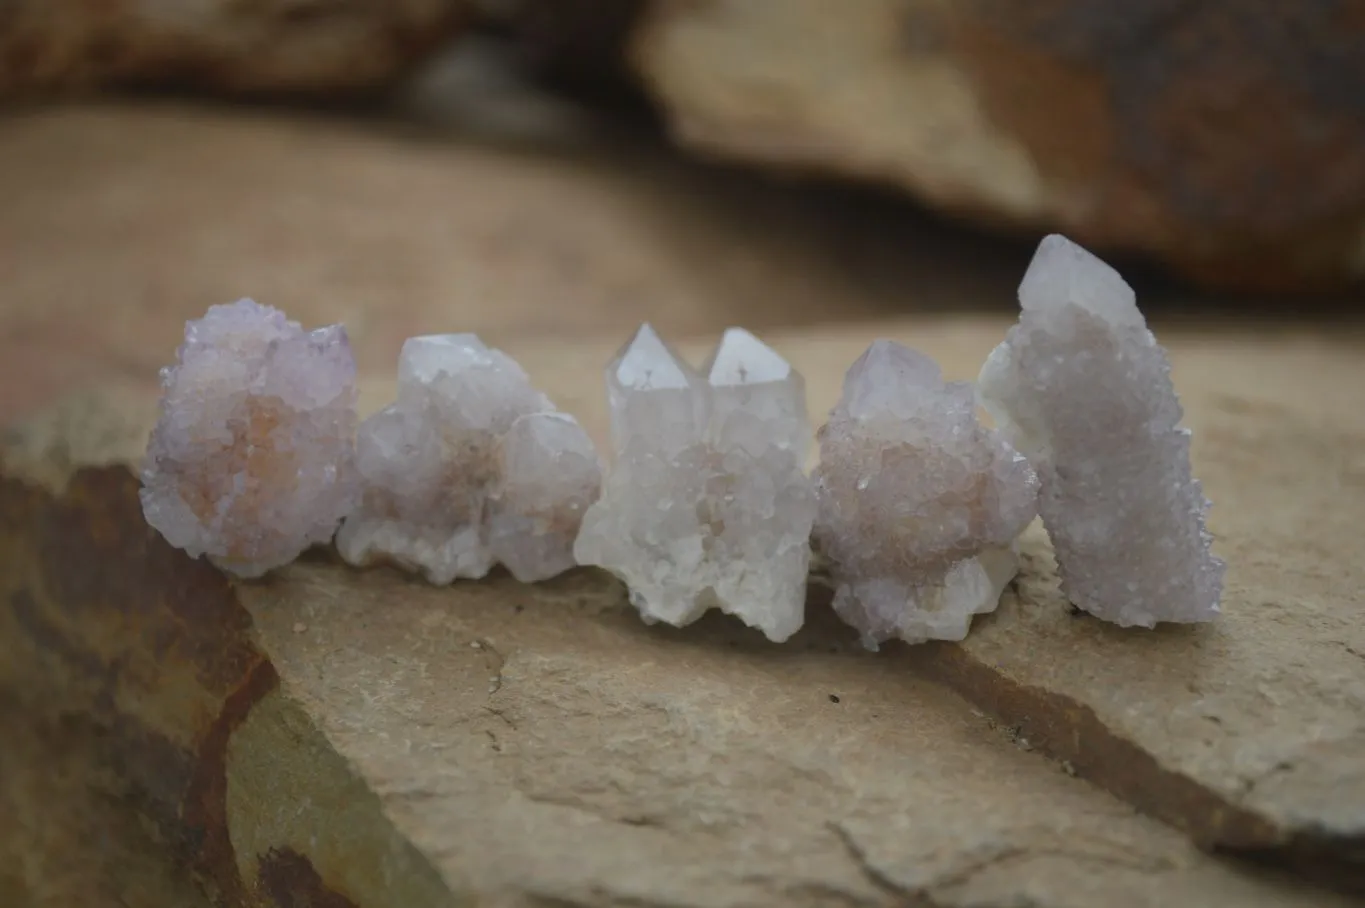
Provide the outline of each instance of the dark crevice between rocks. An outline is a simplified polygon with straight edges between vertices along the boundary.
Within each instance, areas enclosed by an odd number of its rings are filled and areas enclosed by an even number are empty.
[[[272,849],[259,858],[257,886],[259,892],[280,908],[359,908],[353,900],[329,887],[307,857],[290,848]]]
[[[480,31],[508,42],[515,62],[547,90],[563,94],[617,116],[661,130],[661,115],[631,70],[628,57],[630,40],[648,5],[642,0],[582,0],[572,3],[517,2],[496,5],[504,9],[488,12],[475,22]]]
[[[197,844],[194,864],[219,890],[229,903],[245,903],[248,888],[240,873],[227,822],[227,752],[232,733],[243,723],[253,706],[278,686],[279,678],[272,664],[263,659],[224,703],[221,711],[201,743],[194,776],[186,792],[182,809],[182,816],[191,840]]]
[[[951,689],[1028,740],[1032,747],[1144,813],[1182,830],[1202,849],[1260,866],[1288,871],[1306,881],[1352,895],[1365,895],[1365,842],[1356,837],[1343,837],[1281,827],[1269,818],[1230,801],[1187,776],[1162,767],[1150,753],[1113,733],[1087,705],[1063,695],[1019,682],[974,659],[958,645],[934,642],[916,648],[909,662],[920,675]]]

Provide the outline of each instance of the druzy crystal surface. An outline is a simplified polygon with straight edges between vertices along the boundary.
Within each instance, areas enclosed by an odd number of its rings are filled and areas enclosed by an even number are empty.
[[[1036,514],[1038,480],[1022,456],[977,420],[974,390],[969,383],[945,382],[934,360],[889,340],[875,341],[846,374],[842,396],[819,435],[820,463],[815,474],[819,510],[813,538],[835,584],[834,608],[872,650],[891,637],[915,643],[931,639],[962,640],[974,615],[995,610],[1003,588],[1016,573],[1015,538]]]
[[[1217,616],[1225,565],[1213,555],[1204,517],[1210,504],[1190,471],[1190,431],[1179,427],[1183,413],[1172,383],[1168,358],[1147,327],[1132,290],[1114,269],[1069,240],[1055,234],[1043,240],[1019,288],[1022,316],[984,366],[979,382],[983,403],[1037,470],[1042,483],[1040,510],[1054,545],[1064,590],[1076,606],[1119,625],[1151,627],[1158,622],[1199,622]]]
[[[188,322],[175,365],[162,369],[161,414],[151,436],[142,474],[141,501],[146,520],[172,544],[241,577],[254,577],[294,559],[309,546],[330,541],[340,520],[357,502],[357,484],[353,466],[353,442],[356,425],[355,365],[345,330],[338,325],[307,332],[280,311],[246,300],[211,307],[201,320]]]
[[[647,622],[686,626],[713,606],[733,614],[775,641],[787,640],[803,623],[814,502],[812,485],[802,469],[810,437],[803,379],[781,356],[743,329],[728,329],[700,374],[680,357],[646,324],[606,368],[615,459],[600,501],[589,510],[574,550],[580,563],[603,566],[625,580],[633,603]]]
[[[518,579],[527,582],[545,579],[573,567],[572,545],[584,512],[599,494],[601,474],[599,459],[588,435],[570,415],[559,413],[512,358],[470,334],[410,337],[399,356],[397,400],[360,424],[356,462],[363,481],[363,502],[336,534],[341,557],[357,566],[384,560],[420,572],[432,583],[445,584],[457,578],[481,578],[499,561]]]

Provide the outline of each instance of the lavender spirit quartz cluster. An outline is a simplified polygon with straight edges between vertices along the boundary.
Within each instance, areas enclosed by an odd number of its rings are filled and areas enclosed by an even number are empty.
[[[188,323],[175,365],[162,370],[161,415],[152,433],[142,472],[141,502],[147,521],[175,546],[194,556],[205,555],[215,564],[239,577],[254,577],[294,559],[309,546],[330,541],[340,521],[358,502],[358,485],[353,463],[353,440],[356,427],[355,365],[344,328],[338,325],[307,332],[276,309],[247,300],[211,307],[202,319]]]
[[[841,398],[820,434],[820,463],[815,476],[820,511],[815,526],[815,545],[828,561],[836,588],[833,605],[839,616],[859,631],[865,645],[873,649],[891,637],[915,643],[931,639],[964,640],[974,615],[995,610],[1004,586],[1016,575],[1015,538],[1036,514],[1037,479],[1023,457],[977,419],[974,391],[969,383],[943,381],[938,365],[929,357],[884,339],[874,343],[848,371]]]
[[[529,582],[551,577],[573,567],[572,547],[584,512],[598,495],[602,470],[590,438],[572,417],[558,412],[513,359],[469,334],[411,337],[399,355],[397,400],[363,422],[358,432],[357,463],[364,489],[361,506],[347,518],[336,538],[339,553],[355,566],[384,560],[421,572],[434,584],[485,576],[496,562],[504,564],[517,579]]]
[[[557,411],[514,360],[468,333],[410,338],[399,356],[397,400],[357,426],[354,362],[341,326],[307,332],[275,310],[244,299],[188,324],[177,364],[163,371],[163,407],[144,463],[142,501],[147,520],[173,544],[243,577],[257,576],[332,538],[347,563],[396,563],[438,584],[484,576],[499,562],[525,583],[549,578],[577,564],[598,565],[622,577],[643,620],[685,626],[715,606],[779,641],[788,640],[803,624],[812,542],[835,587],[833,608],[874,649],[884,641],[962,640],[976,614],[992,611],[1017,568],[1015,538],[1040,513],[1052,538],[1065,590],[1076,606],[1125,627],[1209,620],[1217,614],[1225,565],[1211,554],[1202,489],[1190,473],[1190,444],[1165,353],[1147,328],[1132,291],[1113,269],[1060,236],[1044,239],[1019,289],[1023,315],[982,369],[978,385],[945,381],[931,358],[889,341],[877,341],[854,363],[819,439],[820,462],[812,477],[803,469],[810,438],[803,379],[783,358],[744,329],[730,328],[698,372],[645,324],[606,368],[615,464],[605,482],[594,444],[573,417]],[[978,394],[997,426],[978,422]]]
[[[1076,606],[1119,625],[1151,627],[1158,622],[1199,622],[1217,616],[1225,566],[1212,553],[1204,516],[1210,504],[1190,471],[1190,431],[1179,426],[1183,413],[1172,384],[1168,358],[1147,327],[1132,290],[1115,270],[1066,238],[1054,235],[1042,241],[1019,289],[1022,316],[984,366],[978,382],[984,405],[1039,473],[1042,484],[1040,511],[1054,546],[1065,592]]]

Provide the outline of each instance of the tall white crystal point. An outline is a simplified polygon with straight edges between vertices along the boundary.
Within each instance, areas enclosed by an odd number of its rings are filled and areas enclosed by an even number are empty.
[[[354,471],[355,365],[345,330],[338,325],[307,332],[276,309],[244,299],[229,305],[212,306],[201,320],[188,322],[176,365],[162,370],[161,414],[151,437],[142,472],[141,502],[147,521],[173,545],[195,556],[203,554],[226,571],[252,578],[294,559],[309,546],[330,540],[340,519],[356,505],[359,485]]]
[[[742,327],[727,329],[706,363],[705,373],[713,398],[708,440],[717,468],[701,506],[710,524],[718,529],[710,557],[716,572],[714,592],[720,608],[738,617],[776,641],[786,640],[803,625],[810,552],[809,537],[815,514],[813,487],[803,468],[811,437],[803,377],[775,351]]]
[[[619,575],[630,589],[631,599],[646,621],[685,626],[713,606],[734,614],[775,641],[788,639],[803,623],[810,529],[814,514],[813,492],[800,466],[808,429],[802,378],[774,352],[745,331],[728,331],[701,378],[646,324],[606,369],[617,458],[600,501],[589,509],[574,550],[579,563],[599,565]]]
[[[695,370],[660,337],[650,324],[644,323],[621,349],[606,369],[613,445],[618,455],[628,441],[649,437],[663,448],[676,449],[691,443],[703,431],[710,414],[710,399],[703,382]]]
[[[1018,294],[1022,309],[1042,312],[1062,309],[1071,306],[1079,307],[1111,322],[1145,328],[1145,321],[1137,308],[1135,293],[1116,270],[1081,246],[1060,235],[1052,234],[1042,240],[1019,287]]]
[[[849,369],[846,375],[841,396],[841,406],[847,415],[854,418],[895,415],[907,417],[925,404],[927,397],[905,393],[907,388],[916,387],[938,389],[943,385],[940,367],[931,357],[890,340],[880,339],[874,341]]]
[[[1076,606],[1119,625],[1150,627],[1161,621],[1194,622],[1210,620],[1218,614],[1225,565],[1213,555],[1204,517],[1210,504],[1191,473],[1188,430],[1179,427],[1182,411],[1171,380],[1169,362],[1137,307],[1134,292],[1112,268],[1065,238],[1053,235],[1042,242],[1020,287],[1021,318],[984,365],[978,384],[982,400],[1007,435],[1037,468],[1043,486],[1039,508],[1053,542],[1065,591]]]
[[[783,357],[743,327],[729,327],[710,356],[703,371],[712,386],[742,386],[784,382],[795,372]]]
[[[600,469],[588,438],[572,419],[560,420],[548,398],[533,387],[527,374],[512,358],[468,333],[414,337],[404,343],[399,360],[397,401],[363,422],[358,433],[357,462],[365,490],[361,507],[345,521],[337,535],[337,549],[345,560],[358,566],[382,560],[422,572],[431,583],[444,584],[460,577],[481,578],[500,560],[521,580],[540,580],[572,567],[571,547],[583,510],[597,495]],[[522,420],[543,415],[555,420]]]
[[[702,372],[712,390],[712,435],[720,447],[740,446],[755,454],[772,444],[791,449],[803,463],[810,444],[810,431],[803,379],[782,356],[745,329],[733,327],[726,330]]]
[[[995,610],[1003,587],[1015,575],[1014,539],[1036,514],[1037,480],[1027,463],[994,432],[978,423],[973,390],[966,383],[945,383],[933,359],[891,341],[876,341],[847,372],[842,396],[820,434],[820,463],[815,475],[819,510],[813,538],[827,561],[836,586],[834,608],[871,649],[893,636],[911,642],[964,639],[974,614]]]

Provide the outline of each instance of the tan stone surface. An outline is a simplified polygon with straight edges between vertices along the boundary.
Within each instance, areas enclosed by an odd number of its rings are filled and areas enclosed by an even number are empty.
[[[1126,3],[1122,0],[1062,0],[1023,4],[1007,0],[826,0],[659,2],[650,3],[629,49],[636,69],[668,117],[680,144],[697,151],[778,167],[808,169],[894,185],[939,208],[999,227],[1066,232],[1082,243],[1147,252],[1209,282],[1242,287],[1304,287],[1365,277],[1365,118],[1358,100],[1365,91],[1365,3],[1283,5],[1274,2]]]
[[[491,904],[794,905],[850,904],[1037,905],[1201,904],[1225,898],[1239,904],[1310,904],[1324,896],[1256,882],[1199,854],[1176,835],[1021,750],[950,694],[862,652],[828,619],[778,649],[731,622],[707,621],[682,634],[642,627],[616,588],[587,573],[530,589],[505,579],[434,590],[384,570],[354,576],[329,565],[296,565],[271,584],[239,590],[285,686],[378,796],[392,822],[433,864],[455,892],[480,892]]]
[[[465,4],[457,0],[356,0],[342,3],[311,0],[209,0],[192,3],[167,3],[145,0],[10,0],[0,8],[0,95],[38,95],[113,87],[152,86],[229,93],[348,95],[385,87],[450,38],[465,19]]]
[[[105,732],[93,753],[221,906],[556,905],[1205,905],[1346,905],[1344,900],[1208,858],[1176,834],[1028,752],[948,692],[860,648],[825,615],[788,647],[772,647],[732,622],[711,619],[683,633],[642,627],[615,585],[588,571],[530,588],[503,578],[436,589],[385,569],[360,573],[310,558],[267,582],[231,588],[215,571],[173,552],[136,522],[136,484],[119,468],[77,472],[60,496],[12,477],[26,473],[13,447],[0,491],[0,580],[8,607],[0,610],[0,687],[33,710],[82,716]]]
[[[608,135],[590,148],[510,149],[462,141],[438,129],[165,106],[114,105],[47,110],[0,119],[0,426],[72,389],[113,380],[146,383],[174,351],[186,319],[199,317],[207,306],[251,294],[309,324],[345,320],[364,371],[390,371],[403,338],[420,333],[473,329],[492,342],[528,337],[573,338],[631,329],[645,317],[669,331],[699,333],[740,322],[758,329],[867,319],[895,312],[1006,306],[1029,253],[986,248],[907,215],[849,208],[836,198],[795,194],[741,175],[708,172],[676,161],[634,138]]]
[[[1347,750],[1360,734],[1365,666],[1351,653],[1359,547],[1344,530],[1362,512],[1353,389],[1360,387],[1358,339],[1171,334],[1176,374],[1195,432],[1196,467],[1217,502],[1212,525],[1231,564],[1226,618],[1212,628],[1123,632],[1068,614],[1036,539],[1018,591],[962,645],[862,653],[815,596],[808,630],[782,647],[718,617],[681,631],[640,626],[614,584],[588,571],[532,588],[502,578],[436,590],[388,570],[357,572],[311,557],[264,583],[229,587],[209,568],[187,562],[139,526],[133,480],[121,467],[78,476],[63,499],[52,496],[77,462],[124,457],[151,412],[146,396],[78,407],[10,438],[4,457],[9,478],[0,504],[0,575],[8,585],[0,686],[182,741],[189,783],[143,802],[172,838],[186,814],[220,831],[186,857],[217,890],[270,906],[272,870],[288,855],[294,883],[368,905],[401,877],[418,905],[477,891],[491,904],[803,904],[1074,905],[1333,904],[1333,896],[1291,889],[1198,854],[1177,834],[1068,775],[1072,770],[1217,844],[1266,856],[1342,886],[1360,883],[1349,859],[1359,846],[1359,762]],[[832,404],[843,369],[874,335],[894,336],[935,354],[954,377],[967,377],[1004,329],[1003,321],[924,320],[769,336],[806,374],[816,412]],[[596,433],[605,428],[599,368],[617,338],[568,345],[529,341],[507,346]],[[997,715],[993,721],[922,677],[940,677]],[[223,755],[220,788],[198,779],[219,747]],[[366,406],[381,404],[392,384],[369,383]],[[79,680],[82,670],[110,680],[112,696]],[[146,661],[163,639],[184,639],[158,661]],[[221,676],[193,668],[206,658],[233,669]],[[122,758],[133,767],[140,737],[129,735]],[[85,433],[109,442],[61,441]],[[245,647],[227,662],[212,653]]]
[[[1341,862],[1336,871],[1358,876],[1352,857],[1365,839],[1365,761],[1360,756],[1365,716],[1365,632],[1359,621],[1365,542],[1354,529],[1365,515],[1365,416],[1358,404],[1365,378],[1360,335],[1347,329],[1333,341],[1305,332],[1168,332],[1176,380],[1194,436],[1195,470],[1215,504],[1210,525],[1229,568],[1223,619],[1205,627],[1121,630],[1085,616],[1076,617],[1061,598],[1046,536],[1037,525],[1027,535],[1025,571],[997,615],[978,622],[965,644],[910,650],[912,664],[953,686],[1038,745],[1142,808],[1183,826],[1208,845],[1247,849],[1281,849],[1303,859]],[[825,330],[817,337],[773,335],[778,347],[804,373],[816,423],[836,400],[844,370],[875,336],[890,336],[933,354],[951,377],[971,378],[1008,323],[944,319]],[[572,352],[527,349],[524,362],[605,444],[606,402],[595,383],[578,378],[611,353],[610,343]],[[692,357],[699,360],[705,345],[693,345]]]

